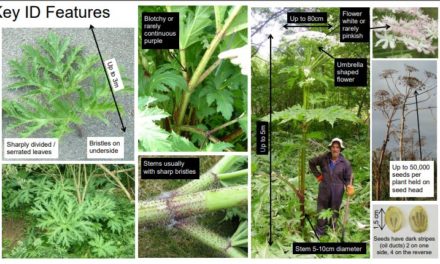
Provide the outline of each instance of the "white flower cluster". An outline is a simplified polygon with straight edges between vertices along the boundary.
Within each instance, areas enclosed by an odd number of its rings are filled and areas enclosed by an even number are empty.
[[[378,39],[374,46],[376,47],[380,46],[384,49],[390,48],[394,49],[399,42],[404,44],[408,50],[415,50],[420,53],[429,54],[435,54],[437,47],[433,45],[433,40],[438,38],[438,24],[436,20],[423,13],[423,11],[419,8],[393,8],[387,10],[394,14],[404,14],[409,16],[411,18],[397,18],[396,15],[387,15],[374,20],[374,26],[380,26],[389,25],[390,27],[387,31],[386,29],[373,31]]]
[[[344,43],[339,42],[339,40],[335,36],[331,36],[321,32],[315,31],[301,31],[303,32],[298,32],[294,33],[290,39],[293,41],[298,41],[303,38],[305,38],[318,41],[320,43],[334,47],[335,46],[344,46]]]

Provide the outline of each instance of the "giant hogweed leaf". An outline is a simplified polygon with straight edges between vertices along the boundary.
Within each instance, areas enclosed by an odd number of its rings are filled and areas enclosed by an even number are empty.
[[[187,85],[185,80],[178,70],[176,70],[172,64],[164,64],[155,71],[150,78],[148,83],[148,87],[146,88],[149,92],[150,95],[154,92],[167,92],[165,93],[174,92],[178,92],[178,89],[185,89]],[[142,86],[140,89],[144,89]]]
[[[216,32],[219,32],[221,29],[224,23],[224,21],[227,9],[228,9],[228,6],[214,6],[214,10],[216,25]]]
[[[66,247],[83,242],[96,231],[96,225],[91,222],[84,219],[81,211],[81,207],[77,204],[76,200],[70,199],[65,201],[61,200],[53,200],[41,203],[31,210],[30,213],[38,216],[37,221],[37,227],[45,231],[45,235],[50,243],[57,245],[61,245]]]
[[[353,122],[357,122],[359,120],[355,113],[341,106],[331,106],[327,108],[304,109],[301,105],[295,105],[279,112],[275,112],[272,117],[272,121],[276,122],[277,121],[281,124],[289,121],[312,122],[312,121],[321,122],[328,122],[332,127],[337,120],[341,120]],[[269,116],[267,116],[262,119],[268,122]]]
[[[140,132],[138,136],[141,148],[145,151],[172,151],[171,144],[168,140],[170,134],[166,131],[160,128],[155,122],[160,121],[160,120],[169,116],[169,114],[164,111],[156,106],[155,107],[149,106],[157,100],[152,97],[143,97],[145,98],[140,98],[139,103],[143,109],[139,112],[137,122]]]
[[[227,149],[233,148],[234,146],[233,144],[226,142],[219,142],[215,143],[210,143],[205,147],[204,151],[211,152],[222,152],[226,150]]]
[[[91,247],[93,253],[98,257],[103,258],[113,256],[115,251],[118,249],[115,245],[114,241],[110,240],[108,241],[104,241],[103,237],[98,235],[96,235],[93,240],[92,240],[88,243]]]
[[[206,99],[208,103],[208,105],[212,105],[215,101],[217,107],[217,111],[221,113],[226,120],[228,120],[231,118],[233,110],[233,105],[234,101],[232,95],[232,94],[229,90],[223,89],[217,89],[213,91],[212,91],[207,95]]]
[[[233,21],[229,27],[226,31],[225,35],[227,36],[248,28],[247,17],[247,8],[243,6],[242,6],[237,16]],[[231,7],[231,9],[230,12],[232,9]]]
[[[23,57],[9,62],[10,68],[10,77],[15,78],[16,82],[10,85],[8,89],[26,89],[19,99],[14,99],[3,102],[3,110],[11,121],[7,129],[19,130],[21,137],[28,137],[41,130],[50,136],[59,138],[74,130],[70,127],[81,125],[85,116],[98,118],[107,124],[106,114],[114,110],[113,104],[102,69],[98,63],[100,59],[96,56],[85,56],[82,52],[82,46],[70,46],[70,40],[50,32],[46,38],[40,38],[35,46],[27,45],[22,46]]]
[[[200,40],[204,32],[205,28],[211,25],[210,12],[211,7],[207,6],[196,6],[195,10],[193,11],[186,7],[186,14],[181,14],[180,25],[180,49],[185,49],[192,45]]]
[[[170,139],[173,151],[197,151],[199,150],[192,142],[185,138],[180,136],[174,132],[172,132],[171,135]]]

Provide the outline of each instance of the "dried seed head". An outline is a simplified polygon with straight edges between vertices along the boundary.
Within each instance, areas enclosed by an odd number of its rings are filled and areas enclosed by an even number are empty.
[[[411,211],[409,216],[409,220],[411,227],[411,228],[414,232],[421,233],[426,231],[428,226],[428,216],[426,210],[421,206],[415,206]]]
[[[429,71],[425,71],[425,74],[427,78],[437,79],[437,75],[434,73]]]
[[[408,87],[412,88],[416,88],[422,85],[423,83],[417,78],[416,77],[405,76],[401,78],[403,79],[402,80]]]
[[[405,64],[405,70],[409,72],[409,73],[413,72],[417,72],[420,71],[416,68],[412,66],[408,65]]]
[[[384,79],[391,77],[392,77],[393,74],[397,73],[397,70],[391,69],[385,69],[379,76]]]
[[[386,211],[385,216],[385,220],[386,224],[391,231],[395,233],[396,232],[401,229],[403,220],[403,214],[399,208],[398,207],[390,206]]]

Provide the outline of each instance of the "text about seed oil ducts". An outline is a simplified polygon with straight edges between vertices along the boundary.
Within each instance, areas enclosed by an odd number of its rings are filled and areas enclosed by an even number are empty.
[[[437,205],[427,204],[419,203],[421,204],[407,204],[373,205],[373,234],[372,238],[373,254],[375,258],[435,258],[438,256],[438,219],[437,214],[438,210]]]
[[[141,179],[198,179],[200,172],[199,158],[147,158],[143,157],[145,158],[141,158]]]
[[[390,161],[390,197],[434,197],[434,161]]]

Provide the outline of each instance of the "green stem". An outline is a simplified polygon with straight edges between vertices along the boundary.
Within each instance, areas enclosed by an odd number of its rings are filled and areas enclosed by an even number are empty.
[[[196,223],[190,223],[184,223],[177,225],[177,229],[178,228],[193,237],[197,239],[206,245],[207,245],[216,250],[221,252],[230,257],[239,258],[246,258],[247,256],[246,252],[238,248],[232,246],[230,240],[222,237],[208,229]]]
[[[232,168],[234,164],[236,164],[243,160],[243,156],[225,156],[219,161],[208,171],[202,175],[200,177],[198,180],[194,180],[180,187],[172,192],[172,195],[176,196],[177,195],[187,194],[201,191],[206,189],[218,182],[218,175],[226,172]]]
[[[215,19],[216,25],[216,33],[217,33],[221,30],[222,24],[221,26],[221,21],[220,17],[221,19],[220,13],[221,11],[219,6],[214,6]]]
[[[128,191],[120,180],[118,176],[108,169],[108,168],[101,164],[98,164],[99,167],[106,173],[110,176],[111,176],[113,180],[117,183],[120,188],[125,194],[130,201],[134,201],[133,200],[129,191]]]
[[[213,63],[200,77],[198,81],[195,85],[195,87],[197,87],[202,83],[204,79],[206,79],[209,75],[213,71],[219,66],[222,60],[220,59],[219,59]]]
[[[231,125],[237,123],[243,116],[244,118],[244,113],[242,114],[238,117],[219,126],[207,132],[210,134],[212,134],[218,131]]]
[[[168,222],[173,220],[177,220],[196,215],[245,205],[247,204],[247,185],[242,185],[240,186],[230,187],[178,196],[171,197],[171,198],[146,202],[141,202],[139,205],[139,222],[146,224],[147,223]]]
[[[196,85],[199,81],[199,79],[204,71],[206,67],[207,63],[208,63],[220,42],[223,38],[227,30],[230,26],[239,13],[241,6],[235,6],[231,13],[231,14],[225,22],[225,24],[220,31],[216,35],[205,52],[195,71],[194,72],[188,85],[188,90],[184,92],[183,97],[182,103],[180,108],[177,123],[178,127],[182,124],[184,117],[189,101],[191,95],[194,90],[197,86]]]
[[[238,178],[249,175],[248,174],[248,169],[245,169],[241,170],[233,172],[218,174],[217,176],[219,180],[225,180],[237,178]]]
[[[189,79],[188,71],[186,61],[186,53],[184,49],[180,50],[180,56],[181,64],[184,69],[184,71],[182,71],[182,74],[186,82],[188,83]]]
[[[185,131],[195,133],[204,136],[204,137],[208,137],[208,139],[214,143],[218,143],[221,141],[215,137],[208,134],[208,132],[206,132],[203,130],[202,129],[190,126],[180,126],[180,131]]]

